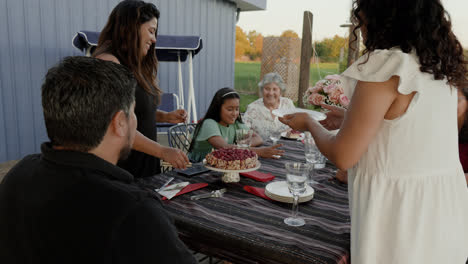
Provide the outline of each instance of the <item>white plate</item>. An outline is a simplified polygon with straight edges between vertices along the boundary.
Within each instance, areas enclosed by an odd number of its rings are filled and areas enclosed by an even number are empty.
[[[316,111],[305,109],[297,108],[294,108],[290,109],[276,109],[272,111],[273,114],[279,117],[283,117],[285,115],[296,113],[303,113],[301,112],[307,113],[313,118],[318,121],[320,121],[326,119],[326,115],[323,113]]]
[[[239,173],[246,172],[254,171],[260,168],[261,166],[261,165],[260,161],[257,161],[257,165],[255,167],[247,169],[241,170],[231,170],[223,169],[212,167],[208,165],[207,166],[206,159],[203,160],[203,165],[208,169],[213,170],[211,171],[226,172],[235,172]]]
[[[293,201],[293,197],[288,188],[287,182],[285,181],[275,181],[277,182],[272,182],[268,184],[265,188],[265,195],[274,200],[287,203],[292,203]],[[299,196],[299,203],[310,201],[313,198],[314,194],[314,189],[311,187],[306,183],[306,190],[303,194]]]
[[[287,136],[288,131],[287,133],[286,131],[281,133],[281,137],[292,140],[303,140],[305,138],[305,134],[304,133],[300,133],[298,138],[292,138]]]

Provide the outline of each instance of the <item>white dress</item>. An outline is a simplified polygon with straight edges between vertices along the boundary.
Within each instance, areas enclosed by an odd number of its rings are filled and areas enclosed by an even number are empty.
[[[273,118],[270,110],[264,105],[263,98],[261,98],[248,105],[247,109],[243,117],[244,123],[259,135],[261,136],[264,141],[268,140],[270,135],[269,131],[272,131],[272,129],[279,131],[283,131],[290,130],[290,128],[279,121],[277,115]],[[280,97],[280,103],[278,109],[286,109],[295,108],[295,107],[291,99],[283,97]]]
[[[384,120],[377,134],[360,160],[349,172],[349,197],[351,216],[351,263],[358,264],[404,263],[439,264],[464,264],[468,256],[468,189],[458,155],[457,104],[457,91],[449,86],[445,80],[435,81],[432,74],[422,73],[419,69],[419,60],[415,53],[407,54],[398,49],[373,51],[366,64],[358,65],[367,59],[367,55],[363,56],[342,74],[343,86],[353,91],[358,80],[370,82],[385,82],[395,75],[400,77],[398,91],[402,94],[416,93],[405,114],[394,120]]]

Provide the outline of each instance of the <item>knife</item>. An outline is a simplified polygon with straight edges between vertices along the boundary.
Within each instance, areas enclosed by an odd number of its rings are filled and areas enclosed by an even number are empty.
[[[162,191],[173,179],[174,181],[174,177],[169,178],[160,188],[155,189],[156,192]]]

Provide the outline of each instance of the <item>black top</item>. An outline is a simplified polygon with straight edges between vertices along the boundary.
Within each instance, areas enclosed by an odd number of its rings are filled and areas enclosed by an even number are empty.
[[[151,95],[138,85],[137,86],[135,96],[136,105],[135,106],[135,113],[138,121],[137,130],[145,136],[153,141],[157,141],[156,118],[157,105],[155,97]],[[153,176],[161,172],[160,161],[158,158],[135,150],[132,150],[127,160],[119,162],[118,166],[126,170],[136,177],[144,177]]]
[[[92,154],[72,151],[53,150],[48,142],[41,145],[42,154],[29,155],[16,165],[5,177],[0,186],[0,263],[188,263],[196,263],[196,261],[178,237],[174,225],[162,206],[160,200],[149,191],[144,191],[134,184],[132,175],[108,162]]]

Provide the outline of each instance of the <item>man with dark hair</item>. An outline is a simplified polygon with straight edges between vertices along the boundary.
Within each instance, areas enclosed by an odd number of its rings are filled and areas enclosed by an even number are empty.
[[[125,67],[114,63],[87,57],[69,57],[48,71],[42,89],[42,100],[46,129],[51,142],[41,144],[41,154],[27,156],[8,173],[0,185],[0,263],[197,263],[178,236],[176,230],[158,198],[150,192],[145,191],[136,186],[132,175],[116,166],[119,159],[125,158],[131,149],[136,131],[137,121],[134,113],[135,101],[134,97],[136,81]]]

